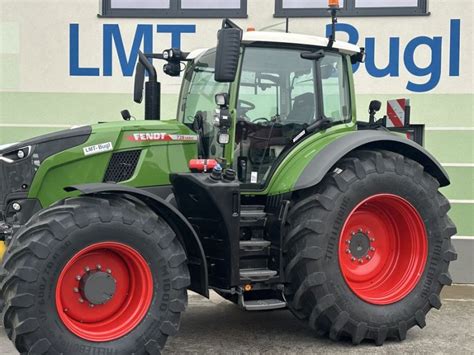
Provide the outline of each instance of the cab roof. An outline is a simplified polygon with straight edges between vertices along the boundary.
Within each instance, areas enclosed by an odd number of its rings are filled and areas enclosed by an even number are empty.
[[[291,33],[262,31],[249,31],[243,33],[242,42],[246,44],[262,42],[260,43],[276,43],[293,44],[320,47],[327,47],[329,41],[327,38],[309,35]],[[360,53],[361,49],[357,46],[343,41],[334,41],[333,48],[337,49],[343,53],[352,55]],[[188,59],[196,59],[210,48],[202,48],[193,51],[188,55]]]
[[[252,31],[248,32],[244,32],[242,42],[247,43],[263,42],[268,43],[276,43],[295,44],[312,46],[323,47],[327,47],[329,41],[327,38],[309,35],[291,33],[277,32]],[[360,52],[360,48],[357,46],[346,42],[338,41],[334,41],[333,48],[337,49],[346,54],[352,55]]]

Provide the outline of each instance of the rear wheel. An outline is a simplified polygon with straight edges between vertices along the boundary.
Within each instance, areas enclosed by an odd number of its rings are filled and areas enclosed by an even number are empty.
[[[388,338],[405,339],[407,330],[415,325],[425,327],[425,316],[432,307],[439,308],[441,304],[439,295],[443,286],[451,284],[448,268],[450,262],[457,257],[449,239],[457,231],[448,216],[449,202],[437,191],[439,186],[436,180],[424,171],[421,165],[400,155],[385,151],[357,151],[340,161],[317,188],[301,197],[291,208],[285,244],[286,277],[289,282],[286,292],[287,301],[292,312],[322,334],[328,333],[331,339],[350,338],[356,345],[365,339],[372,339],[379,346]]]
[[[4,324],[8,335],[20,352],[39,353],[78,353],[86,349],[92,353],[113,353],[157,354],[164,347],[167,337],[177,332],[181,313],[187,304],[187,288],[190,280],[183,249],[170,226],[140,202],[120,197],[81,197],[68,199],[35,215],[14,237],[3,262],[1,289],[6,305]]]

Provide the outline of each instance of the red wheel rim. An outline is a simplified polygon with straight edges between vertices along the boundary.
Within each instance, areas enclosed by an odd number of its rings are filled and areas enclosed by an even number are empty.
[[[426,233],[423,221],[416,209],[406,200],[398,196],[390,194],[378,194],[365,199],[351,211],[344,225],[340,235],[339,248],[339,264],[346,283],[357,296],[368,303],[379,305],[385,305],[394,303],[402,299],[414,289],[424,271],[428,250]]]
[[[74,334],[86,340],[97,342],[110,341],[122,337],[134,329],[145,316],[151,304],[153,293],[153,281],[151,271],[146,261],[136,250],[125,244],[114,242],[103,242],[91,245],[80,251],[65,265],[58,279],[56,290],[56,307],[60,318],[65,326]],[[87,298],[85,291],[84,280],[90,279],[92,274],[107,278],[108,281],[113,280],[115,289],[110,299],[101,304],[97,304]]]

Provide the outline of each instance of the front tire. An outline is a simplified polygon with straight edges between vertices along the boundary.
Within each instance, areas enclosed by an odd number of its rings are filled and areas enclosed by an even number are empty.
[[[449,263],[457,257],[450,240],[457,230],[447,215],[450,205],[446,198],[438,192],[439,183],[422,169],[421,165],[398,154],[382,151],[357,151],[340,161],[335,167],[314,190],[298,199],[291,209],[285,242],[285,270],[288,283],[286,294],[289,307],[296,316],[305,321],[320,334],[329,333],[330,339],[350,338],[355,345],[366,339],[374,340],[377,345],[382,345],[387,338],[405,339],[407,330],[416,325],[421,328],[425,326],[425,316],[432,307],[439,309],[441,305],[439,294],[443,286],[452,284],[448,269]]]
[[[168,336],[176,333],[179,327],[180,315],[187,305],[187,287],[190,282],[185,253],[174,232],[168,224],[139,201],[110,195],[100,197],[84,197],[70,198],[35,215],[14,237],[3,262],[0,287],[5,303],[4,324],[7,334],[19,352],[35,354],[71,354],[87,351],[91,353],[144,354],[158,354],[163,348]]]

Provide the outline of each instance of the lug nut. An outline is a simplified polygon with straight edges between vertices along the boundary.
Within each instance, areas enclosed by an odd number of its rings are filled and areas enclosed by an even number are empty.
[[[349,254],[351,253],[350,249],[346,249],[346,253]]]
[[[375,251],[375,248],[374,247],[370,247],[370,251]]]
[[[94,307],[94,304],[90,303],[92,304],[89,304],[89,307],[92,308]]]
[[[87,272],[91,271],[90,270],[89,266],[87,266],[83,269]]]
[[[351,261],[355,261],[357,259],[355,257],[351,257]]]
[[[360,228],[359,227],[358,232],[362,232],[362,229]]]
[[[79,303],[84,303],[84,300],[81,298],[78,299]]]
[[[68,312],[68,308],[64,308],[64,312]]]
[[[74,287],[73,290],[75,293],[78,293],[79,291],[80,290],[76,287]]]
[[[351,234],[353,237],[356,233],[355,232],[351,232]]]
[[[76,278],[77,281],[80,281],[81,280],[81,276],[79,275],[77,275]]]
[[[363,260],[359,258],[358,261],[361,265],[363,262]]]
[[[107,267],[106,272],[109,274],[113,273],[112,272],[112,270],[108,268]]]
[[[375,242],[375,238],[370,238],[371,243],[372,242]]]
[[[367,260],[371,260],[371,259],[370,255],[367,255],[366,258]]]
[[[352,242],[350,240],[346,240],[346,243],[349,244]]]
[[[103,267],[99,264],[95,267],[99,270],[103,269],[101,268]]]

